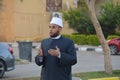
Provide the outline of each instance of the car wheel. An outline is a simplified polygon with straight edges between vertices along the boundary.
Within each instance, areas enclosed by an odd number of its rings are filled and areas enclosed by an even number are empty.
[[[118,54],[118,47],[115,45],[111,45],[109,46],[110,48],[111,54]]]
[[[3,62],[4,61],[0,61],[0,78],[2,78],[5,72],[5,66]]]

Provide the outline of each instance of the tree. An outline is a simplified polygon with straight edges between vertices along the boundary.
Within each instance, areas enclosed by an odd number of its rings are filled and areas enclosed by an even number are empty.
[[[108,37],[108,35],[112,35],[115,34],[116,30],[115,32],[116,26],[116,18],[115,18],[117,13],[117,11],[116,13],[117,7],[116,8],[115,4],[109,2],[103,5],[101,5],[101,8],[100,13],[98,17],[100,24],[102,28],[102,30],[106,39]],[[111,31],[111,29],[112,29],[112,30]]]
[[[63,11],[63,17],[68,23],[70,28],[74,29],[76,31],[80,34],[87,34],[85,35],[90,34],[96,34],[95,31],[95,30],[89,16],[87,5],[86,5],[84,0],[78,0],[77,4],[77,8],[75,9],[71,9],[67,11]]]
[[[91,21],[90,18],[88,11],[87,5],[86,5],[84,0],[79,0],[78,3],[78,8],[76,9],[71,9],[67,11],[64,11],[63,13],[63,17],[68,23],[70,28],[74,29],[76,31],[81,34],[96,34],[95,30]],[[103,33],[106,39],[109,36],[107,35],[112,35],[116,34],[116,31],[118,31],[117,34],[120,34],[120,25],[119,27],[120,21],[120,6],[118,4],[116,5],[112,3],[108,2],[110,3],[105,3],[101,5],[99,14],[97,14],[97,17],[100,23]],[[97,1],[96,3],[98,3]],[[112,32],[111,30],[112,28]]]
[[[116,30],[116,33],[120,35],[120,4],[116,4],[115,7],[116,5],[116,11],[115,18],[116,20],[115,19],[117,28]]]
[[[88,15],[88,10],[83,10],[85,11],[78,9],[70,9],[69,11],[63,12],[63,16],[64,18],[68,23],[70,28],[74,29],[76,31],[80,34],[95,34],[95,31],[92,23]]]
[[[98,20],[97,19],[94,9],[95,1],[97,0],[85,0],[86,4],[87,4],[90,16],[90,18],[93,24],[96,31],[96,33],[101,44],[104,52],[104,56],[105,68],[105,72],[109,74],[112,74],[112,65],[111,61],[110,50],[107,44],[104,36],[102,31],[101,26]]]
[[[91,34],[96,34],[95,30],[91,21],[90,18],[88,11],[87,5],[86,5],[84,0],[79,0],[78,3],[78,8],[74,9],[71,9],[67,11],[64,11],[63,14],[64,19],[68,22],[70,28],[74,29],[76,31],[80,34],[86,34],[84,35]],[[98,2],[96,2],[97,4],[99,1],[99,3],[100,5],[100,10],[98,15],[97,13],[97,17],[101,26],[103,33],[106,39],[108,36],[109,35],[119,34],[120,36],[120,5],[118,4],[114,4],[111,2],[103,3],[101,6],[100,2],[101,1],[97,0],[98,1]]]

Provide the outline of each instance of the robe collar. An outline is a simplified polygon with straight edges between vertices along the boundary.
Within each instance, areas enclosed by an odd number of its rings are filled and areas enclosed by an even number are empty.
[[[58,39],[62,36],[60,35],[57,36],[51,39]]]

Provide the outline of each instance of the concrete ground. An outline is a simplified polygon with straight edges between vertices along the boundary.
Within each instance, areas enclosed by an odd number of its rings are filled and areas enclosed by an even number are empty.
[[[97,51],[99,52],[93,51],[77,51],[77,62],[78,60],[77,64],[72,67],[72,73],[88,72],[95,71],[104,71],[104,56],[102,51]],[[15,78],[21,78],[32,77],[36,77],[40,76],[41,68],[42,67],[37,66],[34,61],[34,58],[37,54],[37,48],[33,48],[35,49],[32,49],[32,62],[27,62],[20,64],[16,64],[15,66],[15,70],[8,72],[6,72],[4,78],[2,79]],[[112,63],[113,70],[120,69],[120,62],[119,64],[120,59],[120,55],[111,55]],[[14,54],[16,59],[19,59],[19,51],[17,45],[18,44],[13,44]],[[39,44],[37,43],[35,43],[32,45],[39,46]],[[78,47],[82,47],[82,46],[76,45]],[[84,47],[89,47],[89,46],[83,46]],[[91,47],[92,47],[91,45],[90,48]]]

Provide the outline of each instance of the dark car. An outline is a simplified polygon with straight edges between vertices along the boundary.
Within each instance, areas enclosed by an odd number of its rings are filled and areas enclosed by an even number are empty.
[[[13,53],[13,51],[12,46],[8,45],[9,44],[1,43],[0,41],[0,78],[2,78],[5,72],[8,71],[14,70],[14,69],[15,64],[14,66],[15,59]]]
[[[108,44],[110,48],[111,54],[119,54],[120,50],[120,38],[115,38],[110,40],[109,39]]]

